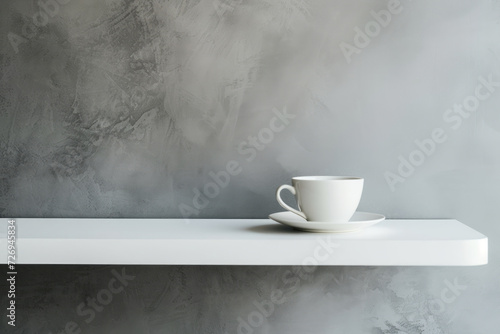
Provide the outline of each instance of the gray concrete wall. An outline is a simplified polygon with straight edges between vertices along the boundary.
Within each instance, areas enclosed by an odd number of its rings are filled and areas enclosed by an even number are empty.
[[[175,1],[66,0],[38,1],[1,1],[0,22],[0,216],[5,217],[225,217],[262,218],[281,209],[274,200],[274,189],[295,175],[359,175],[367,179],[359,210],[386,214],[388,218],[454,217],[490,237],[490,265],[482,267],[448,268],[320,268],[311,273],[288,267],[125,267],[134,279],[94,316],[78,314],[78,306],[105,290],[117,267],[26,267],[20,269],[19,322],[15,330],[2,323],[3,330],[15,333],[57,333],[74,320],[83,333],[311,333],[495,333],[500,325],[500,289],[497,282],[500,265],[497,242],[500,232],[496,211],[500,197],[500,3],[496,1],[231,1],[227,0]],[[228,163],[239,164],[238,172],[221,188],[209,187],[213,174],[226,169]],[[285,300],[268,312],[258,309],[277,288],[287,292]],[[210,195],[202,204],[193,202],[197,192]]]

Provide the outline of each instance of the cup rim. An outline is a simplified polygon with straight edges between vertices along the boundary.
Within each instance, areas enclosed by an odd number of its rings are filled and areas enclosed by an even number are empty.
[[[363,180],[363,178],[354,176],[299,176],[295,177],[292,177],[292,180],[299,181],[359,181]]]

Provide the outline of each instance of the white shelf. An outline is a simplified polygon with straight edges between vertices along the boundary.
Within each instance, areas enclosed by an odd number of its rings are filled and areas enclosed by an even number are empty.
[[[340,265],[373,266],[463,266],[482,265],[488,263],[488,238],[456,220],[448,219],[426,220],[387,220],[361,231],[341,234],[311,233],[296,231],[267,219],[196,219],[192,220],[174,219],[32,219],[16,219],[16,264],[130,264],[163,265],[321,265],[329,266]],[[7,219],[4,219],[0,232],[0,248],[4,254],[1,263],[7,263]]]

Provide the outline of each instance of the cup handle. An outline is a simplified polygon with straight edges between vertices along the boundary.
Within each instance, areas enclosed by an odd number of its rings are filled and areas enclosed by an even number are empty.
[[[278,202],[282,207],[291,212],[296,214],[301,217],[307,220],[307,219],[304,213],[293,208],[288,205],[281,199],[280,194],[281,190],[286,189],[290,191],[293,195],[296,195],[296,191],[294,187],[289,185],[282,185],[277,189],[276,194],[276,198]]]

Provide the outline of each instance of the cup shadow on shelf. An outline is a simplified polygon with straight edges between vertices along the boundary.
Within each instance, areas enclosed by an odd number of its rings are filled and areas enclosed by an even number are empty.
[[[243,229],[253,233],[282,235],[291,234],[321,234],[319,235],[326,234],[333,235],[337,237],[347,236],[349,237],[353,236],[357,237],[362,235],[371,237],[372,238],[385,238],[393,236],[396,233],[393,230],[380,224],[362,229],[346,232],[337,233],[319,232],[318,233],[312,232],[304,231],[287,226],[277,223],[272,223],[268,224],[265,224],[248,227]]]
[[[300,231],[290,227],[281,224],[275,223],[269,223],[271,224],[266,224],[253,226],[246,228],[245,229],[245,230],[256,233],[267,234],[291,234],[304,233]]]

